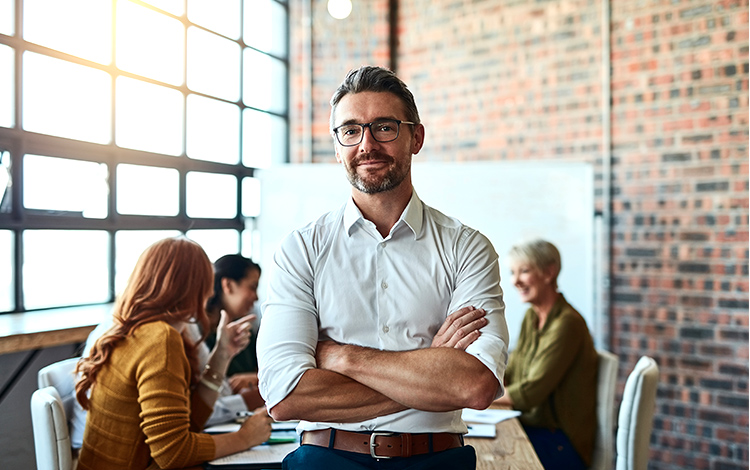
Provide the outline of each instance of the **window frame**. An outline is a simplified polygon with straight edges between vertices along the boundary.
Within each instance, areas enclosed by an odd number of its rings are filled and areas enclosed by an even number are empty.
[[[15,0],[13,36],[0,34],[0,44],[11,47],[14,55],[13,96],[15,106],[13,127],[0,127],[0,152],[8,151],[11,159],[10,178],[11,213],[0,213],[0,230],[10,230],[13,234],[12,249],[14,308],[0,314],[25,312],[23,266],[23,231],[36,229],[89,230],[107,231],[109,239],[109,302],[113,301],[115,294],[115,232],[122,230],[177,230],[183,234],[189,230],[212,229],[230,229],[238,231],[239,247],[243,251],[243,231],[254,229],[254,217],[244,217],[242,207],[242,182],[244,178],[254,177],[256,168],[243,165],[243,122],[245,109],[252,109],[282,118],[286,122],[285,151],[280,160],[289,162],[289,6],[285,0],[272,0],[285,9],[286,48],[284,57],[258,51],[282,62],[287,71],[286,82],[282,85],[287,98],[283,112],[272,112],[250,107],[243,103],[242,75],[245,49],[255,49],[244,43],[241,32],[239,39],[224,38],[237,42],[240,46],[240,95],[236,101],[230,101],[187,88],[188,27],[195,27],[220,35],[188,20],[187,1],[182,15],[177,16],[138,0],[134,2],[181,21],[185,27],[183,57],[185,64],[183,84],[175,86],[118,69],[115,65],[115,46],[113,37],[113,57],[108,66],[23,40],[22,0]],[[23,54],[28,51],[105,71],[111,78],[111,140],[109,144],[100,144],[27,131],[22,128],[23,94],[22,71]],[[108,169],[108,214],[102,219],[86,218],[79,214],[23,208],[23,156],[33,154],[66,159],[104,163]],[[115,87],[117,76],[124,76],[178,90],[182,95],[183,108],[182,127],[182,154],[175,156],[124,148],[115,145],[116,105]],[[187,156],[187,98],[192,94],[232,104],[239,108],[239,151],[237,164],[222,163],[193,159]],[[125,215],[117,213],[116,166],[121,163],[177,169],[179,176],[179,210],[176,216]],[[232,175],[237,179],[236,216],[230,219],[188,218],[186,211],[186,174],[192,171]],[[241,21],[244,21],[244,9],[248,2],[244,0],[240,2]],[[112,0],[112,14],[114,19],[118,0]],[[64,304],[58,307],[76,306]]]

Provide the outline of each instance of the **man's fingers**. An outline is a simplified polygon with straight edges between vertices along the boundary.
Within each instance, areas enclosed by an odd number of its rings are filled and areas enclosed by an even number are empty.
[[[456,316],[450,323],[449,328],[453,330],[454,332],[466,326],[471,324],[484,317],[486,314],[485,310],[481,309],[476,309],[472,307],[469,311],[461,313],[462,314]],[[457,314],[462,311],[459,310],[455,313]]]
[[[482,332],[475,330],[469,333],[464,337],[458,341],[454,346],[454,348],[464,350],[470,345],[477,339],[478,339]]]
[[[444,334],[450,330],[451,330],[451,333],[462,326],[463,320],[466,316],[470,316],[477,311],[473,306],[467,306],[469,307],[464,307],[450,314],[439,330],[437,334],[439,335]]]

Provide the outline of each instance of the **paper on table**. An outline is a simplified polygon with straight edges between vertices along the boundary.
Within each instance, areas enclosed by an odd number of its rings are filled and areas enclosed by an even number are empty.
[[[207,462],[209,466],[231,465],[240,464],[267,464],[280,463],[286,455],[295,450],[300,445],[297,443],[285,443],[287,444],[264,445],[255,446],[247,450]]]
[[[237,423],[230,422],[230,423],[219,424],[205,428],[203,432],[210,433],[225,433],[238,431],[241,425]],[[273,431],[281,431],[294,430],[299,423],[299,421],[287,421],[275,422],[275,421],[271,423]]]
[[[465,422],[495,424],[507,419],[515,418],[521,415],[521,412],[516,410],[496,409],[475,410],[473,409],[463,409],[462,418]]]
[[[220,433],[224,433],[235,432],[239,430],[241,424],[233,423],[229,423],[225,423],[211,426],[204,429],[204,432],[213,434]]]
[[[469,424],[468,427],[468,432],[465,437],[477,437],[496,438],[496,428],[495,424]]]

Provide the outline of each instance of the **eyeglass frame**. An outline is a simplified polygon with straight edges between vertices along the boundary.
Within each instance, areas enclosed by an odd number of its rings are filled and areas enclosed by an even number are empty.
[[[400,124],[415,125],[418,123],[408,121],[404,121],[396,119],[386,118],[366,123],[345,123],[331,130],[335,136],[338,143],[344,147],[353,147],[361,144],[364,138],[365,132],[365,128],[369,128],[371,135],[376,142],[383,143],[392,142],[399,138],[400,134]],[[384,141],[379,140],[372,131],[372,125],[376,123],[380,123],[382,122],[395,122],[397,125],[397,131],[396,135],[393,139]],[[341,142],[338,132],[339,129],[346,126],[351,126],[356,125],[362,127],[362,132],[360,135],[360,140],[353,144],[345,144]]]

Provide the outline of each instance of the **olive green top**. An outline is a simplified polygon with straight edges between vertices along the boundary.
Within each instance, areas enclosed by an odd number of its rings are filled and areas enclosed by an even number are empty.
[[[585,320],[560,294],[541,331],[537,328],[538,316],[531,307],[525,314],[517,346],[511,353],[505,375],[507,391],[514,404],[515,409],[522,411],[521,420],[524,425],[560,429],[564,432],[586,465],[590,465],[594,446],[596,427],[597,354]]]

